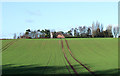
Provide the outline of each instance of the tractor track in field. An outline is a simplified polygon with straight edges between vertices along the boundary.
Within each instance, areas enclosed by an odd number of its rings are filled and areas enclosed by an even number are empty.
[[[63,58],[64,64],[65,64],[68,71],[70,75],[71,76],[72,76],[72,75],[69,68],[68,67],[64,59]],[[61,44],[60,41],[59,39],[59,44]]]
[[[44,74],[45,71],[48,67],[48,65],[50,62],[52,55],[50,55],[49,59],[46,66],[45,67],[43,71]]]
[[[64,50],[63,42],[62,38],[61,40],[62,50],[64,54],[64,56],[67,62],[76,75],[78,76],[78,74],[74,67],[72,65],[69,61]]]
[[[3,50],[1,52],[5,51],[6,49],[12,45],[17,41],[19,40],[17,39],[18,40],[14,40],[8,43],[4,46],[3,45],[2,49],[0,49],[1,50]]]
[[[89,72],[94,76],[96,76],[94,72],[93,72],[83,64],[73,56],[73,55],[68,44],[67,40],[65,38],[65,41],[67,45],[67,47],[71,56],[72,56],[72,58],[85,68],[87,71],[88,69],[88,73]]]
[[[7,43],[7,44],[2,47],[2,50],[4,48],[12,42],[15,40],[13,40]]]
[[[49,64],[52,57],[52,53],[49,57],[48,62],[47,60],[47,64],[44,69],[43,72],[44,73],[48,67],[48,63]],[[44,48],[46,43],[44,42],[41,44],[44,45]]]
[[[63,60],[65,65],[66,65],[66,67],[70,75],[71,76],[72,76],[72,75],[69,68],[68,67],[65,61],[66,60]]]

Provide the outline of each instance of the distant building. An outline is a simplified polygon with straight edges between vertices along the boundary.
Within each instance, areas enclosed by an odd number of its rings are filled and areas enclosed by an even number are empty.
[[[62,35],[58,35],[57,38],[66,38]]]
[[[56,32],[57,38],[65,38],[63,34],[61,32],[57,32],[57,34]]]
[[[53,38],[53,32],[51,32],[50,35],[51,38]]]

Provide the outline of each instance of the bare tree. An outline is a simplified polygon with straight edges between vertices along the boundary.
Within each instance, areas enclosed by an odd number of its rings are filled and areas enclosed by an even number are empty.
[[[87,30],[87,27],[85,26],[83,26],[83,33],[85,34]]]
[[[101,24],[100,32],[103,32],[103,24]]]
[[[74,36],[77,36],[77,28],[75,28],[74,31]]]
[[[80,26],[78,28],[80,36],[82,33],[82,26]]]
[[[74,36],[74,28],[71,28],[72,36]]]
[[[120,31],[118,26],[116,27],[115,28],[114,26],[113,31],[114,36],[116,39]]]
[[[112,25],[108,25],[106,29],[108,33],[108,36],[111,37],[112,35]]]
[[[12,38],[16,39],[16,33],[14,33],[14,37]]]
[[[87,35],[91,35],[91,27],[88,27],[87,31]]]
[[[92,26],[92,37],[96,36],[95,35],[95,25],[93,21]]]

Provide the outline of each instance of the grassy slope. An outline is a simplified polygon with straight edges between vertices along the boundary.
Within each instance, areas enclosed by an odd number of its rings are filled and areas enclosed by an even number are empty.
[[[100,39],[96,38],[97,39],[68,39],[68,42],[71,50],[75,57],[80,61],[85,64],[89,67],[91,68],[91,70],[95,71],[99,71],[95,73],[113,73],[111,72],[107,72],[105,71],[107,70],[113,70],[113,71],[118,68],[118,41],[119,40],[115,39],[110,38],[112,39],[107,38],[109,39],[103,39],[105,38]],[[104,71],[106,72],[99,72],[100,71]]]
[[[22,73],[42,74],[40,73],[49,74],[57,74],[64,73],[68,74],[69,73],[66,67],[66,65],[69,66],[67,62],[65,60],[62,50],[61,46],[61,42],[59,42],[59,39],[39,39],[29,40],[25,39],[27,40],[19,40],[2,53],[3,61],[3,73]],[[90,70],[97,71],[115,69],[118,67],[117,60],[118,54],[118,50],[117,39],[88,39],[84,38],[86,39],[67,39],[71,50],[74,56],[79,60],[86,65],[92,69]],[[82,69],[82,67],[70,57],[67,47],[64,40],[64,46],[67,56],[71,63],[72,63],[79,73],[84,72],[88,72],[84,69]],[[3,40],[4,44],[6,44],[8,40]],[[71,68],[69,67],[70,71],[73,73]],[[101,72],[96,72],[99,73]]]
[[[66,73],[68,73],[67,68],[66,68],[64,63],[63,60],[64,59],[62,55],[63,55],[61,49],[61,45],[60,45],[58,40],[39,40],[35,39],[37,40],[21,40],[17,41],[14,45],[11,46],[6,50],[2,53],[2,56],[3,62],[2,62],[4,66],[3,67],[3,73],[17,73],[15,74],[20,73],[22,74],[25,73],[39,74],[44,73],[48,74],[52,73],[50,74],[58,73],[62,73],[66,71]],[[14,72],[15,71],[17,72]]]
[[[90,74],[87,70],[76,61],[74,60],[72,56],[71,56],[67,47],[67,45],[64,39],[63,38],[63,43],[65,52],[68,59],[73,67],[74,67],[78,74],[80,74],[84,72],[88,74]],[[72,69],[70,70],[73,74],[74,73]]]
[[[1,40],[2,42],[2,47],[3,47],[12,41],[14,40]]]

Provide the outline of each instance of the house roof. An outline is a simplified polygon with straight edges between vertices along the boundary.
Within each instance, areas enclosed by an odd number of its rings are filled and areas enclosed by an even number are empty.
[[[66,38],[61,34],[60,34],[56,37],[59,38]]]

